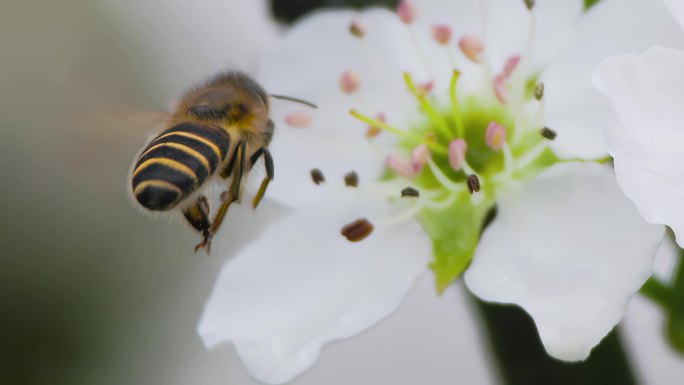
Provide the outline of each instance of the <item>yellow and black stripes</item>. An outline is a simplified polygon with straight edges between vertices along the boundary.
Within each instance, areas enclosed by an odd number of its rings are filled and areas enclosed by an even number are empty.
[[[196,123],[181,123],[164,131],[145,148],[135,164],[132,177],[132,187],[135,197],[142,206],[151,210],[168,210],[199,188],[206,179],[214,172],[225,157],[230,143],[230,138],[224,130],[213,126]]]

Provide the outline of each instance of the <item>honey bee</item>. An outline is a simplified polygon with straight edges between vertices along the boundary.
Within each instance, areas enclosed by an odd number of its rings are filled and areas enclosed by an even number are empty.
[[[186,221],[202,235],[202,241],[195,246],[195,252],[204,247],[209,254],[212,238],[218,230],[231,204],[240,201],[247,174],[257,162],[263,159],[266,174],[251,204],[255,209],[262,199],[269,184],[274,179],[274,162],[268,148],[274,133],[274,123],[269,117],[269,96],[258,83],[243,73],[237,72],[224,72],[216,75],[203,84],[186,92],[169,118],[165,130],[155,137],[141,152],[134,162],[130,179],[130,186],[136,201],[146,210],[157,211],[181,210]],[[210,204],[202,189],[212,178],[223,182],[228,190],[223,191],[220,205],[210,221]],[[280,95],[269,95],[272,97],[302,103],[315,108],[314,104],[298,99]]]

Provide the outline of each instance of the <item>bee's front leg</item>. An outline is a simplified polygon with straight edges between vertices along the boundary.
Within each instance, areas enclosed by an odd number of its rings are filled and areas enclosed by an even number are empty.
[[[201,248],[206,247],[207,254],[209,254],[212,235],[210,231],[211,225],[209,218],[209,206],[207,198],[204,196],[200,196],[194,203],[186,208],[182,213],[191,226],[201,233],[204,240],[195,246],[195,253]]]

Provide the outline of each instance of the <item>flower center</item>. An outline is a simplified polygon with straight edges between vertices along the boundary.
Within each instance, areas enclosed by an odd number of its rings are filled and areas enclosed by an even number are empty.
[[[371,140],[381,132],[385,131],[397,137],[397,146],[387,158],[386,162],[389,172],[385,175],[384,180],[407,179],[424,193],[415,204],[428,208],[440,207],[444,204],[451,203],[466,191],[479,196],[470,197],[471,205],[494,200],[496,189],[502,185],[526,179],[557,160],[548,149],[548,142],[556,137],[556,133],[540,125],[541,111],[543,107],[541,85],[536,85],[533,80],[522,82],[518,79],[511,79],[516,66],[509,60],[501,73],[492,78],[492,94],[506,95],[485,100],[477,96],[458,97],[457,86],[461,73],[455,69],[451,75],[448,99],[448,105],[439,106],[429,87],[416,85],[408,72],[402,75],[407,89],[414,97],[423,117],[422,122],[407,128],[394,127],[385,122],[383,113],[374,118],[356,110],[351,110],[350,114],[368,125],[367,136]],[[516,65],[521,57],[515,56]]]

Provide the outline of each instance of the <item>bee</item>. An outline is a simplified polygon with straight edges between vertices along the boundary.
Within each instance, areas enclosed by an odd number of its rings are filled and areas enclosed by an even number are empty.
[[[251,204],[255,209],[262,199],[269,184],[274,178],[274,162],[268,147],[274,132],[274,123],[269,117],[269,96],[258,83],[243,73],[234,71],[219,73],[204,83],[186,92],[169,118],[165,129],[144,147],[134,162],[130,179],[130,187],[136,202],[146,210],[155,211],[167,211],[179,208],[186,221],[202,235],[202,241],[195,246],[195,252],[204,247],[209,254],[212,239],[218,230],[231,204],[241,200],[244,183],[248,173],[256,163],[263,159],[266,174]],[[213,179],[218,179],[227,188],[221,195],[221,204],[210,220],[210,204],[202,189]],[[312,104],[300,99],[279,95],[270,95],[270,97],[289,100],[317,108]]]

